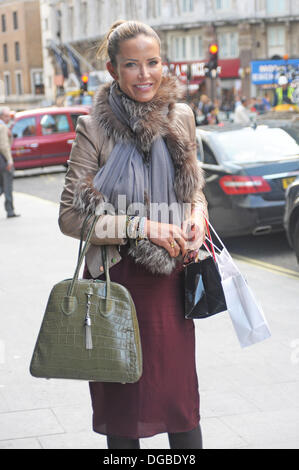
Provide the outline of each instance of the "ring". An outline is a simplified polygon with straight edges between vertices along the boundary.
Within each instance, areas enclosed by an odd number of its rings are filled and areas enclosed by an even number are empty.
[[[175,247],[175,242],[173,241],[171,242],[169,242],[172,249],[173,248]]]

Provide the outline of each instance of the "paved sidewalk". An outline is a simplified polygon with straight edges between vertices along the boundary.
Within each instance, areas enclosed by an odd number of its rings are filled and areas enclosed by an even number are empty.
[[[0,210],[0,313],[1,317],[0,342],[0,448],[55,449],[65,448],[72,449],[87,448],[106,449],[106,437],[95,434],[91,429],[91,408],[88,385],[84,382],[36,379],[29,374],[29,364],[49,293],[53,284],[72,275],[77,254],[78,242],[61,234],[57,225],[58,205],[32,196],[15,193],[16,206],[23,217],[6,220],[2,202]],[[198,375],[200,384],[202,427],[205,449],[224,448],[299,448],[299,279],[283,276],[240,261],[236,261],[262,304],[272,332],[272,338],[249,348],[241,349],[227,313],[196,322]],[[140,440],[143,449],[169,448],[166,434]]]

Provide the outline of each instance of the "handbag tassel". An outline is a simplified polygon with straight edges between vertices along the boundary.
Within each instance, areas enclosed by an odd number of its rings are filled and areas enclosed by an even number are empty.
[[[86,349],[88,350],[93,349],[92,339],[91,328],[91,320],[89,316],[86,316],[85,321],[85,341]]]
[[[91,326],[90,310],[91,304],[91,297],[93,293],[91,286],[89,286],[86,293],[87,297],[87,310],[85,320],[85,345],[87,350],[91,350],[93,347],[92,341]]]

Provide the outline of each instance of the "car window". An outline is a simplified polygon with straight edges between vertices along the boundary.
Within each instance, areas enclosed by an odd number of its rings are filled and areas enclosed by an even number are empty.
[[[71,114],[71,117],[74,129],[76,129],[77,122],[78,118],[81,114],[77,113],[78,114]]]
[[[28,136],[35,136],[36,134],[36,122],[35,117],[28,117],[19,120],[13,125],[12,130],[12,134],[13,138],[20,138]]]
[[[41,121],[41,125],[42,135],[47,135],[55,133],[59,133],[68,132],[70,131],[68,120],[66,115],[64,114],[46,114],[42,116]]]
[[[209,164],[217,165],[217,162],[213,153],[209,146],[204,142],[203,141],[204,159],[204,163]]]
[[[299,146],[294,138],[280,128],[269,128],[265,126],[258,126],[256,129],[248,128],[237,130],[214,134],[214,138],[223,159],[239,163],[276,161],[282,158],[287,157],[295,156],[299,154]]]

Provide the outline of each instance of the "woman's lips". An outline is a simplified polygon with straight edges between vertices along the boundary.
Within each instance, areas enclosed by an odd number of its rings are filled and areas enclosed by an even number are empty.
[[[150,84],[134,85],[135,88],[140,91],[148,91],[152,86],[151,82]]]

